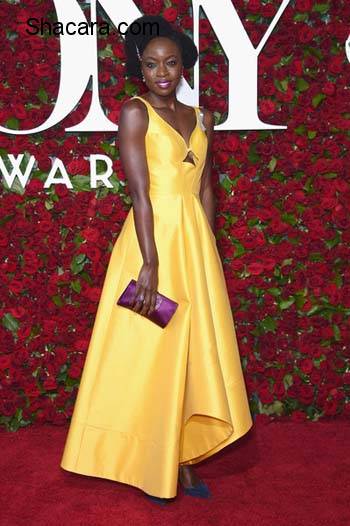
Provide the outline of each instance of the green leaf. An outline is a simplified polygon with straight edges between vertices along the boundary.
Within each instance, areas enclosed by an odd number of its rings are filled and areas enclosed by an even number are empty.
[[[340,341],[341,339],[341,333],[338,325],[334,324],[333,327],[334,337],[335,341]]]
[[[260,156],[257,153],[255,148],[255,144],[252,143],[250,146],[248,154],[248,158],[250,162],[255,163],[256,163],[260,160]]]
[[[85,240],[85,238],[80,235],[82,234],[78,233],[77,233],[74,237],[73,241],[75,245],[77,245],[78,248]]]
[[[232,186],[232,182],[228,176],[227,174],[223,173],[224,174],[219,174],[219,180],[221,185],[226,191],[228,194],[231,190]]]
[[[274,80],[274,84],[279,91],[284,93],[287,91],[288,85],[288,80],[286,79],[280,80],[276,78]]]
[[[341,288],[343,285],[343,278],[341,274],[337,272],[335,277],[334,282],[337,286],[339,288]]]
[[[235,240],[233,240],[233,243],[235,247],[234,258],[238,258],[245,254],[246,252],[245,248],[239,241]]]
[[[298,310],[302,309],[307,300],[302,296],[297,296],[295,299],[295,304]]]
[[[273,404],[265,405],[264,404],[263,413],[264,413],[268,415],[276,414],[279,415],[283,414],[283,404],[281,401],[277,400],[272,403]]]
[[[280,182],[284,182],[286,178],[283,173],[284,172],[276,171],[275,171],[271,177],[271,178]]]
[[[264,333],[269,332],[275,332],[276,326],[276,320],[270,316],[268,316],[262,320],[259,324]]]
[[[44,205],[45,203],[45,208],[48,210],[50,210],[54,208],[54,203],[50,200],[45,200]]]
[[[293,214],[284,212],[281,217],[284,222],[290,224],[290,225],[294,225],[297,223],[297,219]]]
[[[247,14],[245,18],[246,18],[247,21],[258,22],[262,15],[258,14],[248,13],[250,14]]]
[[[80,273],[83,269],[87,261],[87,258],[85,254],[79,254],[75,256],[74,257],[70,266],[71,270],[74,275]]]
[[[339,232],[336,232],[336,234],[334,238],[328,239],[324,241],[327,248],[330,249],[334,248],[334,246],[338,245],[341,241],[341,237]]]
[[[276,287],[271,288],[267,289],[267,292],[271,294],[271,295],[276,297],[280,295],[281,293],[281,289]]]
[[[82,253],[79,254],[75,256],[75,260],[77,264],[81,264],[86,259],[86,255]]]
[[[67,376],[65,383],[66,387],[68,387],[67,391],[71,391],[74,390],[70,388],[72,388],[77,385],[77,386],[79,385],[79,381],[78,379]],[[68,370],[68,374],[69,376],[69,372]]]
[[[81,291],[81,285],[80,280],[75,280],[71,282],[71,287],[75,292],[80,293]]]
[[[296,81],[296,86],[297,90],[301,92],[306,91],[309,87],[309,83],[304,79],[300,77],[298,77]]]
[[[288,79],[284,79],[280,81],[280,84],[283,91],[286,92],[288,89]]]
[[[308,17],[308,13],[298,13],[294,15],[293,20],[293,21],[298,22],[302,22],[306,21]]]
[[[323,176],[324,178],[329,179],[333,179],[338,177],[338,174],[334,172],[327,172],[329,173],[324,173]]]
[[[313,177],[309,176],[303,188],[307,193],[313,193],[313,187],[312,183],[313,181]]]
[[[322,60],[323,56],[323,55],[322,51],[318,48],[313,47],[309,46],[304,47],[305,53],[307,56],[308,54],[316,57],[317,59]]]
[[[293,375],[289,373],[288,373],[284,376],[283,381],[283,383],[286,391],[292,384],[293,386]]]
[[[17,319],[12,316],[12,314],[6,312],[2,318],[2,322],[3,326],[12,332],[17,332],[18,329],[20,324],[19,323]]]
[[[254,294],[259,298],[263,296],[264,294],[264,290],[253,286],[248,288],[249,291]]]
[[[290,298],[286,300],[281,300],[283,301],[279,302],[279,306],[281,310],[285,310],[289,308],[295,302],[295,298],[294,297],[290,297]]]
[[[294,130],[296,134],[301,135],[305,135],[306,131],[306,126],[303,124],[300,125],[296,128]]]
[[[277,164],[277,159],[274,157],[272,157],[268,165],[269,171],[272,172],[273,172]]]
[[[288,65],[292,60],[294,55],[292,52],[290,55],[282,57],[280,61],[280,64],[283,66]]]
[[[38,97],[41,102],[46,103],[48,102],[48,96],[46,90],[41,86],[38,91],[37,94]]]
[[[312,11],[317,12],[323,14],[327,12],[329,10],[330,4],[326,3],[321,3],[317,4],[314,4],[312,8]]]
[[[13,117],[12,117],[6,121],[5,126],[6,127],[10,129],[19,129],[19,121],[17,118]]]
[[[312,100],[312,104],[314,108],[318,107],[321,102],[326,98],[326,95],[322,93],[319,93],[313,97]]]
[[[59,295],[55,295],[51,297],[52,301],[59,307],[61,307],[65,304],[64,303],[62,299]]]
[[[313,305],[310,310],[306,313],[307,316],[311,316],[317,313],[317,314],[324,310],[324,307],[319,305]]]
[[[108,58],[106,57],[112,58],[113,56],[115,60],[114,54],[110,43],[108,43],[105,47],[104,49],[99,50],[98,55],[99,57],[104,58]]]
[[[72,182],[74,192],[75,191],[86,191],[90,192],[91,191],[90,182],[90,177],[83,175],[77,175],[70,177],[71,182]]]
[[[105,142],[100,145],[104,152],[108,155],[114,158],[115,156],[116,151],[115,146],[112,145],[107,142]]]
[[[125,82],[124,87],[125,94],[131,97],[137,94],[137,89],[136,85],[132,83],[128,78]]]

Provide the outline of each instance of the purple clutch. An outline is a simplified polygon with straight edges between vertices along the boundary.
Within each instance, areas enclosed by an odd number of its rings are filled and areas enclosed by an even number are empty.
[[[157,291],[156,299],[156,303],[154,311],[150,315],[144,314],[143,316],[163,328],[167,325],[170,320],[178,307],[178,303],[158,292]],[[132,302],[135,296],[136,288],[136,282],[133,278],[131,280],[117,301],[117,305],[119,305],[133,310],[132,306]]]

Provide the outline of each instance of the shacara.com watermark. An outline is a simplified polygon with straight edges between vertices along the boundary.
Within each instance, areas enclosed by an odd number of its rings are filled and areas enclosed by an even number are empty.
[[[39,18],[31,17],[26,20],[26,26],[27,24],[26,32],[30,35],[89,35],[99,34],[100,35],[105,35],[116,34],[125,35],[128,28],[132,35],[147,34],[159,36],[159,24],[156,22],[144,22],[140,23],[136,21],[132,22],[130,25],[122,21],[116,26],[112,26],[107,22],[101,22],[103,23],[83,21],[78,23],[71,21],[64,23],[58,21],[56,22],[51,22],[44,18]]]

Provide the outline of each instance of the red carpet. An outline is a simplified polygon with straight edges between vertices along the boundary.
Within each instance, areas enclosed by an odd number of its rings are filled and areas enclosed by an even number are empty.
[[[214,496],[210,501],[184,496],[179,489],[177,500],[164,509],[146,499],[142,491],[127,485],[99,478],[82,476],[65,471],[59,466],[67,428],[44,425],[37,425],[11,433],[2,430],[0,434],[1,458],[1,526],[61,526],[65,525],[74,526],[204,525],[223,526],[350,526],[350,462],[349,458],[350,424],[348,420],[337,419],[331,422],[282,423],[273,422],[269,424],[256,423],[246,435],[214,456],[197,465],[198,474],[206,480]]]

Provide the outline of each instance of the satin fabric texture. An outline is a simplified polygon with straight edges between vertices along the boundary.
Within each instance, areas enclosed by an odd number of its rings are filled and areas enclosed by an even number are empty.
[[[214,454],[244,435],[253,426],[232,315],[221,261],[214,236],[199,197],[201,178],[207,153],[208,141],[200,120],[200,107],[194,107],[197,120],[188,145],[183,137],[142,97],[133,97],[142,101],[147,108],[149,121],[145,141],[150,184],[149,191],[154,217],[154,235],[159,258],[158,291],[179,303],[178,308],[167,326],[163,329],[137,313],[115,303],[131,279],[137,280],[143,261],[135,229],[133,211],[131,207],[111,253],[61,462],[62,469],[81,474],[100,477],[136,486],[151,495],[166,498],[176,497],[177,492],[179,463],[194,464]],[[191,151],[194,163],[183,161]]]

